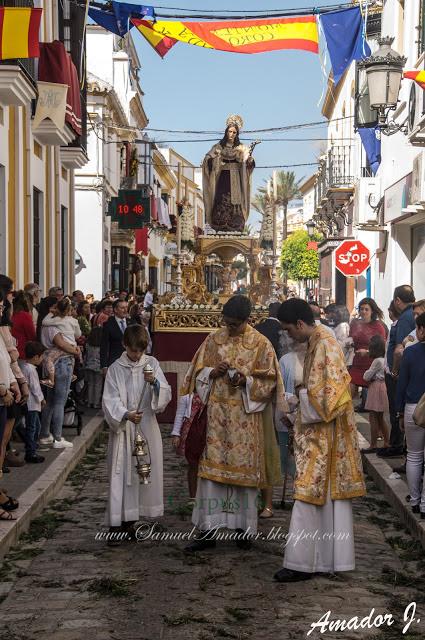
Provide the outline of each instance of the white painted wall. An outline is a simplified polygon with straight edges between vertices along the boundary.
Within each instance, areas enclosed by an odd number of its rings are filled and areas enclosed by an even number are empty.
[[[412,220],[406,219],[391,223],[387,226],[388,232],[386,252],[376,264],[374,294],[379,305],[386,310],[392,297],[394,288],[402,284],[417,284],[415,293],[418,299],[425,294],[425,284],[418,275],[419,264],[412,265]],[[418,37],[417,26],[419,22],[419,2],[408,0],[404,3],[404,12],[398,0],[387,0],[384,8],[382,34],[396,37],[392,47],[407,58],[405,69],[415,69],[417,65],[417,41]],[[390,136],[382,136],[382,162],[377,175],[381,177],[383,193],[404,177],[412,172],[414,159],[422,150],[410,144],[407,136],[401,133]],[[398,123],[403,123],[407,117],[411,84],[411,80],[403,80],[399,96]],[[415,223],[425,225],[425,215],[415,217]],[[400,217],[404,214],[400,209]]]
[[[76,275],[76,287],[81,290],[86,294],[91,293],[99,300],[102,296],[104,292],[103,287],[103,214],[102,195],[94,191],[87,191],[77,191],[76,222],[76,247],[81,256],[86,267],[81,272]]]

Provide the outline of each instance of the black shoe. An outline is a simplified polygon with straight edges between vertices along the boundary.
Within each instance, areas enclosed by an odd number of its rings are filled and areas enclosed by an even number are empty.
[[[273,577],[275,581],[282,582],[295,582],[308,580],[312,578],[314,574],[291,570],[286,568],[283,568],[275,573]]]
[[[10,473],[10,468],[4,465],[2,468],[2,473]]]
[[[416,514],[420,513],[420,509],[419,505],[415,505],[411,507],[412,512]]]
[[[204,550],[210,548],[216,548],[216,540],[211,538],[207,532],[201,532],[198,537],[197,537],[188,545],[183,550],[188,553],[193,553]]]
[[[35,454],[31,455],[26,455],[25,458],[25,462],[30,463],[41,463],[45,461],[45,458],[46,457]]]
[[[252,543],[249,539],[249,538],[244,537],[245,532],[241,529],[237,529],[236,531],[239,535],[239,536],[236,540],[236,545],[239,549],[244,550],[250,550],[252,547]]]
[[[380,457],[386,458],[397,457],[401,457],[403,454],[403,447],[388,447],[377,451],[377,456]]]
[[[129,538],[128,534],[122,527],[118,526],[113,526],[109,528],[109,536],[107,542],[107,547],[118,547],[124,544]]]
[[[409,493],[407,496],[406,494],[405,500],[407,503],[411,503],[410,502],[411,497]]]

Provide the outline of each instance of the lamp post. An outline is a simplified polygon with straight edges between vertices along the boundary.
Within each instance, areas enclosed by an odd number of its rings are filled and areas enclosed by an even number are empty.
[[[188,302],[183,294],[182,277],[182,260],[181,237],[181,214],[180,208],[182,207],[181,198],[182,165],[179,161],[178,166],[177,200],[176,207],[176,243],[177,247],[176,258],[176,295],[173,297],[172,302],[178,305]]]
[[[397,105],[399,92],[403,73],[403,68],[407,59],[391,48],[394,38],[388,37],[383,37],[378,40],[380,46],[376,52],[366,59],[359,62],[359,67],[365,69],[367,78],[370,100],[370,107],[378,111],[378,124],[381,128],[382,132],[388,135],[402,129],[402,126],[392,123],[388,124],[388,112],[395,109]]]
[[[267,304],[269,305],[275,302],[279,302],[279,286],[277,280],[277,219],[276,221],[277,210],[276,206],[277,202],[277,178],[276,171],[273,171],[273,183],[269,180],[267,184],[267,194],[269,205],[272,209],[273,234],[272,253],[272,268],[271,272],[270,295]],[[272,192],[272,184],[273,186],[273,195]]]
[[[305,224],[309,238],[311,238],[314,236],[316,229],[316,224],[314,220],[310,218]],[[313,288],[311,279],[307,279],[306,282],[306,299],[309,300],[310,296],[310,292]]]
[[[314,236],[316,225],[313,219],[308,220],[305,225],[307,228],[308,235],[310,238]]]

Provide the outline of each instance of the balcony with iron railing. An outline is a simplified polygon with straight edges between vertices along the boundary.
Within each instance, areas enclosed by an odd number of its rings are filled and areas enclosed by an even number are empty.
[[[352,163],[353,151],[350,145],[344,146],[334,146],[320,159],[315,190],[315,210],[318,211],[329,202],[331,195],[335,201],[347,200],[354,189],[354,173]]]
[[[314,191],[315,201],[315,213],[313,217],[318,228],[325,237],[344,237],[344,228],[349,224],[348,213],[348,206],[354,191],[355,180],[353,162],[353,147],[349,145],[335,145],[330,148],[320,160]],[[365,175],[368,169],[365,167]]]

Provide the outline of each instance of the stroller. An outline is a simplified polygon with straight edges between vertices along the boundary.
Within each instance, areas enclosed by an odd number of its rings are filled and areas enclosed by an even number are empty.
[[[82,413],[79,407],[78,399],[78,395],[75,390],[73,384],[69,393],[64,409],[64,416],[63,425],[69,427],[75,427],[77,430],[77,434],[80,435],[82,428]]]
[[[76,379],[72,383],[64,409],[64,417],[63,426],[74,427],[77,429],[77,434],[80,435],[82,428],[82,420],[83,412],[81,404],[81,394],[84,387],[84,371],[78,360],[75,364],[74,372],[76,375]]]

